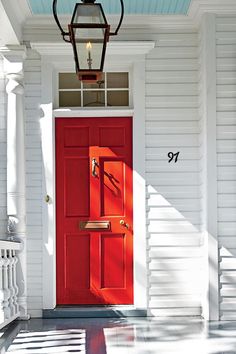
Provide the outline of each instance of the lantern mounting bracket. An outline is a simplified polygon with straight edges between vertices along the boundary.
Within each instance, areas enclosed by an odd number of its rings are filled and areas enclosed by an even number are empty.
[[[108,35],[112,36],[117,35],[123,21],[124,15],[124,5],[123,0],[120,0],[121,8],[121,14],[119,22],[117,27],[115,31],[114,32],[110,32],[110,34]]]
[[[56,23],[61,32],[61,34],[63,38],[64,41],[69,43],[72,42],[64,37],[69,36],[69,32],[65,32],[62,27],[58,18],[57,13],[57,0],[54,0],[53,3],[53,15]]]

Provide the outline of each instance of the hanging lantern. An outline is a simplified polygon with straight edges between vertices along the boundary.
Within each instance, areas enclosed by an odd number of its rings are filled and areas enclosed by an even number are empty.
[[[79,80],[83,81],[94,82],[100,80],[102,75],[105,57],[107,43],[110,36],[117,35],[123,19],[124,13],[124,7],[123,0],[120,0],[121,8],[121,13],[120,20],[115,32],[110,32],[110,26],[107,22],[101,3],[96,4],[94,0],[81,0],[81,3],[76,3],[70,24],[68,25],[69,31],[65,32],[60,23],[57,14],[57,0],[53,0],[53,12],[54,18],[60,30],[64,41],[71,43],[73,48],[76,70]]]

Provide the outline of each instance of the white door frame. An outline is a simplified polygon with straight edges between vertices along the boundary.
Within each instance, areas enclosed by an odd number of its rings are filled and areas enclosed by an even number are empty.
[[[146,233],[146,193],[145,170],[145,54],[154,47],[154,42],[118,42],[114,43],[108,49],[107,61],[109,65],[105,65],[105,71],[116,71],[125,70],[130,72],[132,80],[131,85],[133,101],[133,108],[124,110],[90,109],[71,110],[67,109],[59,110],[54,110],[53,106],[56,90],[55,80],[57,72],[67,70],[74,71],[73,55],[70,49],[65,53],[65,44],[37,43],[31,45],[42,55],[42,101],[41,108],[42,112],[41,125],[43,161],[43,190],[44,196],[49,195],[50,199],[49,203],[44,202],[43,213],[43,309],[53,309],[56,305],[56,230],[55,179],[55,117],[104,117],[108,116],[112,117],[133,116],[133,182],[134,244],[134,307],[138,309],[147,309],[147,256]]]

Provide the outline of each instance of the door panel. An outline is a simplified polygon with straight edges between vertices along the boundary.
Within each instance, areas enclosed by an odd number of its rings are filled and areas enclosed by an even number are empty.
[[[57,304],[133,304],[133,202],[132,179],[132,118],[56,118],[56,181],[57,270]],[[107,224],[111,226],[107,229],[102,227]]]
[[[89,145],[89,127],[80,127],[73,126],[65,128],[64,138],[65,140],[65,147],[88,147]]]
[[[125,251],[125,235],[123,234],[115,235],[117,234],[103,234],[101,238],[101,288],[125,288],[125,270],[126,266]],[[114,278],[114,273],[116,275]]]
[[[99,146],[102,147],[124,147],[125,145],[125,129],[121,127],[101,127],[103,128],[99,128]]]
[[[81,158],[73,157],[71,158],[65,158],[65,164],[64,168],[65,172],[65,214],[67,217],[74,216],[88,216],[89,214],[89,160],[88,158]]]
[[[65,262],[67,266],[65,277],[66,281],[65,284],[66,290],[76,294],[77,290],[77,284],[80,283],[81,288],[88,289],[90,288],[90,235],[88,234],[80,235],[79,237],[75,234],[65,234]],[[75,272],[74,269],[80,269],[80,272]]]
[[[101,161],[101,172],[100,176],[101,180],[101,194],[100,198],[101,202],[101,215],[106,216],[116,216],[120,215],[120,216],[124,215],[124,173],[125,167],[123,161],[114,160],[110,159],[111,160]]]

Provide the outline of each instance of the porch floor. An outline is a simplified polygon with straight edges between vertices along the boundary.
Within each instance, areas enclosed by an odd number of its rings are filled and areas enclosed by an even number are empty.
[[[176,318],[168,319],[141,318],[111,319],[86,319],[82,319],[33,319],[26,322],[22,321],[15,322],[1,338],[1,354],[6,352],[20,354],[32,354],[36,353],[45,354],[77,353],[86,354],[147,354],[175,353],[208,354],[236,354],[236,322],[212,322],[208,323],[198,319],[180,319]]]

